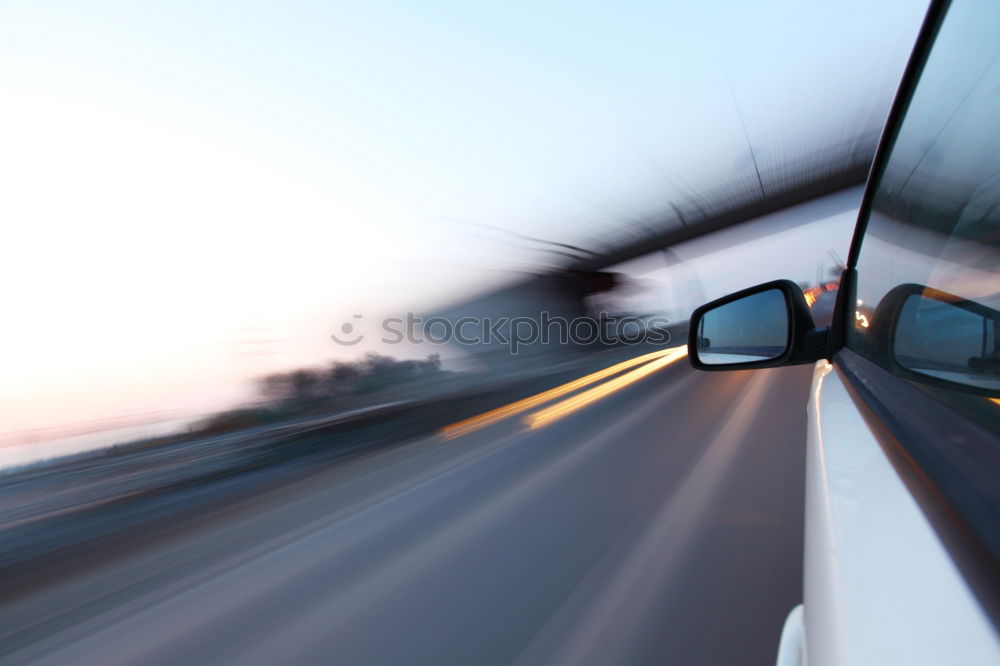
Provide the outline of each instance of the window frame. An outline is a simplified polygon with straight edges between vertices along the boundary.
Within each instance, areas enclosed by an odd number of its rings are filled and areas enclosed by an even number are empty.
[[[846,346],[848,329],[853,324],[858,278],[857,265],[873,207],[873,203],[917,87],[952,0],[932,0],[886,120],[864,190],[847,263],[842,276],[831,332],[832,359],[851,397],[883,451],[923,511],[996,628],[1000,632],[1000,518],[1000,484],[995,482],[995,470],[1000,469],[1000,438],[934,395],[934,382],[908,378],[883,367]]]

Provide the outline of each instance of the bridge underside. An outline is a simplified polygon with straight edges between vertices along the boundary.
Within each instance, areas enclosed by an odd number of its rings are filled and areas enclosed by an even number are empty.
[[[563,258],[559,264],[465,301],[453,304],[436,314],[452,321],[467,317],[540,318],[544,313],[570,319],[588,316],[588,298],[597,293],[611,291],[628,284],[628,280],[613,272],[615,266],[631,259],[666,250],[678,244],[746,223],[780,211],[859,187],[866,181],[877,143],[877,134],[874,130],[810,149],[789,150],[768,163],[754,156],[739,169],[730,170],[725,176],[682,195],[665,193],[666,204],[648,215],[620,223],[615,235],[608,234],[597,247],[584,248],[581,243],[552,243],[560,248],[552,251]],[[514,359],[503,345],[480,344],[465,349],[488,361],[506,365]],[[522,358],[553,351],[568,352],[573,345],[550,344],[524,344]]]
[[[693,194],[676,203],[669,203],[661,210],[628,225],[629,233],[610,241],[606,247],[599,250],[575,248],[575,255],[568,259],[564,268],[575,271],[597,271],[631,259],[657,251],[800,204],[865,183],[874,154],[876,140],[854,142],[849,148],[840,147],[811,154],[808,159],[793,160],[776,168],[741,174],[724,184],[717,185],[698,195]]]

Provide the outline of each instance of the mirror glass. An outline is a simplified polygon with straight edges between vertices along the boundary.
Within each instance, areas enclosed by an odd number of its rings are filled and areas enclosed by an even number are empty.
[[[952,382],[982,388],[1000,390],[1000,312],[980,304],[962,300],[948,301],[928,297],[924,294],[911,294],[903,304],[895,330],[892,348],[895,359],[901,366],[917,373]]]
[[[698,324],[697,351],[698,359],[706,365],[716,365],[759,362],[779,357],[785,352],[788,344],[789,329],[788,312],[784,293],[779,289],[768,289],[719,306],[704,313]]]

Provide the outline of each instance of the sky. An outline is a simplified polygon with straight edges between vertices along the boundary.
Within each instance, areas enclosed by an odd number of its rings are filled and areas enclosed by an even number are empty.
[[[0,219],[4,221],[0,261],[6,318],[0,338],[0,434],[118,416],[202,411],[247,398],[250,379],[272,371],[355,355],[330,344],[329,333],[351,314],[377,315],[433,306],[483,289],[514,272],[551,265],[555,258],[543,245],[525,242],[518,234],[593,247],[632,230],[629,222],[688,190],[718,183],[745,158],[751,137],[763,162],[780,161],[793,148],[884,115],[922,18],[923,4],[908,1],[821,3],[355,2],[35,2],[3,2],[0,13]],[[715,268],[701,277],[711,290]]]

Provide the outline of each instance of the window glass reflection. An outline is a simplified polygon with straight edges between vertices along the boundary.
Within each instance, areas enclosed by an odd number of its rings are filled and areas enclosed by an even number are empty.
[[[977,0],[954,3],[942,26],[877,188],[858,264],[857,301],[848,336],[848,346],[893,370],[889,347],[901,310],[886,297],[898,285],[909,284],[940,290],[995,311],[1000,308],[1000,135],[996,131],[996,119],[1000,117],[1000,44],[995,40],[996,25],[1000,25],[1000,3]],[[950,313],[948,322],[960,316],[966,325],[945,326],[943,305],[924,303],[923,324],[936,329],[901,341],[905,366],[942,369],[957,357],[941,358],[943,351],[926,341],[946,337],[953,352],[995,344],[995,338],[982,336],[982,317],[977,328],[970,314]],[[981,377],[973,381],[969,373],[951,372],[947,378],[959,384],[982,387]],[[912,321],[917,304],[924,301],[914,301],[908,311]],[[985,359],[998,350],[986,349]]]

